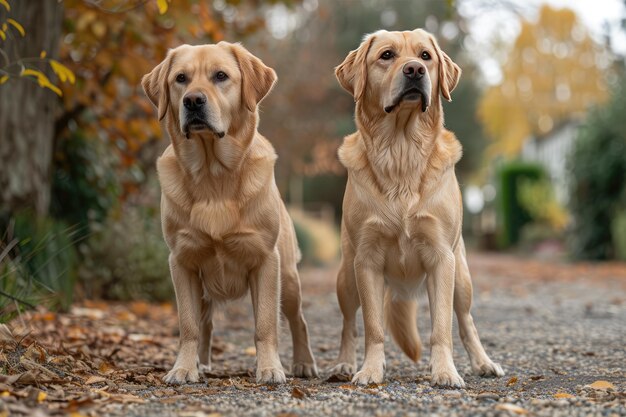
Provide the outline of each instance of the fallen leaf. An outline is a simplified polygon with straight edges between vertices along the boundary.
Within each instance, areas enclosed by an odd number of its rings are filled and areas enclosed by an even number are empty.
[[[574,398],[576,397],[568,393],[564,393],[560,392],[555,394],[554,393],[554,397],[558,399],[567,399]]]
[[[298,387],[294,387],[292,390],[292,397],[298,399],[302,399],[308,396],[309,396],[309,394],[306,390],[302,388],[302,389]]]
[[[351,381],[351,379],[349,375],[341,374],[330,375],[326,380],[326,382],[347,382]]]
[[[244,352],[245,354],[251,356],[256,356],[256,348],[254,347],[249,347],[244,350]]]
[[[529,413],[529,411],[523,408],[513,404],[507,403],[504,403],[496,405],[495,409],[498,410],[508,411],[517,414],[521,415],[525,415]]]
[[[85,382],[86,385],[89,385],[104,382],[106,381],[106,378],[99,376],[90,376]]]
[[[506,384],[506,386],[510,386],[514,385],[518,382],[518,378],[515,376],[514,376],[510,378]]]
[[[589,385],[589,387],[595,390],[615,390],[615,386],[611,383],[607,381],[603,380],[598,380]]]
[[[80,307],[72,307],[71,312],[74,315],[80,317],[84,317],[88,318],[92,320],[100,320],[104,318],[104,312],[101,310],[92,308]]]

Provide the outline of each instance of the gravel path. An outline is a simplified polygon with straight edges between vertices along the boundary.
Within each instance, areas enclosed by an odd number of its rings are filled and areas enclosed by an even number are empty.
[[[229,305],[216,324],[213,376],[198,384],[169,388],[158,387],[131,392],[148,400],[144,403],[107,410],[107,415],[158,416],[344,416],[361,415],[365,416],[472,415],[603,416],[626,415],[625,343],[626,339],[626,278],[624,265],[602,268],[547,264],[510,257],[472,254],[469,262],[474,276],[475,290],[473,314],[482,340],[491,358],[502,365],[506,373],[504,378],[484,379],[471,375],[468,359],[455,333],[455,364],[468,386],[462,390],[432,389],[429,384],[428,361],[430,325],[426,297],[420,301],[419,329],[424,343],[425,356],[416,364],[411,363],[388,338],[386,343],[387,369],[385,382],[377,386],[358,388],[345,381],[329,382],[325,374],[318,380],[289,379],[287,384],[277,387],[256,385],[250,375],[254,365],[253,346],[253,323],[248,299]],[[341,317],[334,292],[334,270],[305,269],[302,274],[305,315],[309,324],[313,347],[320,369],[326,370],[336,357],[340,339]],[[291,363],[290,335],[283,324],[281,343],[281,357],[285,365]],[[362,321],[359,317],[361,342],[358,359],[363,358]],[[172,335],[171,348],[175,348],[176,335]]]

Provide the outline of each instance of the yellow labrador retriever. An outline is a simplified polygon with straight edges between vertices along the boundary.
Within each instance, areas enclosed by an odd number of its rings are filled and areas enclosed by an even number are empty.
[[[489,359],[480,341],[470,313],[472,287],[461,230],[462,218],[462,198],[453,167],[462,155],[461,146],[452,132],[445,129],[440,94],[448,101],[462,71],[439,47],[434,37],[425,31],[418,29],[413,31],[395,32],[380,31],[366,36],[359,48],[351,52],[336,70],[338,81],[355,99],[357,132],[346,137],[339,151],[339,158],[348,170],[348,181],[345,194],[342,227],[342,262],[337,283],[338,298],[344,318],[340,353],[333,373],[354,374],[353,384],[382,383],[385,365],[383,314],[393,337],[404,352],[415,362],[421,355],[421,345],[416,324],[416,295],[418,288],[425,282],[428,293],[432,325],[430,365],[433,385],[463,387],[465,383],[454,366],[452,352],[453,308],[458,318],[461,339],[469,355],[473,372],[482,375],[503,376],[501,367]],[[362,305],[365,331],[365,356],[363,366],[356,374],[356,311]]]
[[[142,85],[148,97],[157,108],[161,124],[170,136],[171,143],[156,163],[162,191],[161,206],[163,233],[170,250],[169,262],[177,300],[180,330],[179,352],[173,368],[163,379],[169,383],[196,382],[199,378],[198,361],[202,372],[210,369],[212,322],[213,310],[223,302],[242,297],[250,289],[255,319],[255,341],[257,352],[256,380],[262,383],[285,383],[285,376],[277,350],[278,339],[279,305],[289,321],[294,351],[293,375],[310,377],[318,374],[309,344],[307,328],[301,309],[300,283],[296,266],[299,255],[293,224],[280,197],[274,178],[275,152],[268,140],[257,132],[258,116],[257,105],[269,92],[276,80],[275,72],[238,44],[222,42],[215,45],[192,46],[186,45],[170,50],[164,61],[142,79]]]

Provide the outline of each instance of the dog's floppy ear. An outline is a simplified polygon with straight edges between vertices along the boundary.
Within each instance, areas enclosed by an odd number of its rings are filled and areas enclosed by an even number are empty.
[[[171,49],[167,54],[166,58],[149,73],[143,76],[142,81],[142,86],[146,94],[152,103],[158,110],[158,117],[161,121],[165,116],[170,103],[170,95],[168,81],[167,81],[174,58],[174,53]]]
[[[367,64],[366,59],[372,44],[375,39],[375,34],[370,34],[365,37],[359,48],[350,52],[343,62],[335,68],[335,74],[341,86],[354,97],[355,102],[358,102],[363,96],[367,82]]]
[[[436,52],[439,63],[438,71],[439,77],[439,86],[441,93],[446,100],[451,101],[451,93],[457,85],[459,81],[462,72],[459,66],[455,63],[452,60],[446,53],[441,50],[434,36],[429,35],[432,44]]]
[[[258,58],[252,54],[240,44],[229,44],[232,52],[239,65],[242,79],[241,84],[241,91],[242,103],[250,112],[255,111],[258,104],[270,91],[277,80],[277,76],[274,70],[266,65]]]

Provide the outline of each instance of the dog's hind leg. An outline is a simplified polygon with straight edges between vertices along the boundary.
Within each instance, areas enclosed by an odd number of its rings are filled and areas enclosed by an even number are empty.
[[[465,247],[462,237],[455,251],[456,268],[454,298],[454,308],[457,318],[459,326],[460,337],[469,357],[472,369],[475,374],[482,376],[503,376],[504,373],[500,365],[494,362],[488,357],[480,340],[470,311],[472,302],[472,296],[473,290],[469,270],[467,265]]]
[[[302,310],[301,301],[301,290],[299,277],[295,265],[290,266],[284,265],[281,270],[282,276],[282,311],[285,315],[289,323],[293,344],[293,361],[292,372],[295,377],[305,377],[309,378],[318,376],[318,370],[310,347],[308,329]]]

